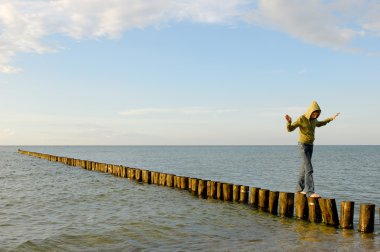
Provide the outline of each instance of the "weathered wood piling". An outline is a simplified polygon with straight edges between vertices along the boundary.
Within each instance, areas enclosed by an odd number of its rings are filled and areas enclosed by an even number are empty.
[[[151,184],[151,172],[147,170],[143,170],[142,173],[142,182],[147,184]]]
[[[268,211],[269,197],[269,190],[267,189],[260,189],[259,192],[259,199],[258,206],[260,210],[264,211]]]
[[[191,192],[193,196],[194,194],[194,196],[198,194],[198,179],[196,178],[192,178],[190,179],[191,181]]]
[[[240,190],[239,201],[240,203],[247,204],[248,202],[249,187],[247,186],[242,185],[241,187],[240,185]]]
[[[296,211],[295,209],[296,214],[295,215],[297,219],[307,220],[308,218],[309,211],[308,208],[308,201],[306,195],[301,193],[296,193],[295,196],[295,205]]]
[[[340,217],[340,227],[344,229],[353,229],[354,208],[355,203],[351,201],[343,201],[345,202],[341,202]]]
[[[308,213],[309,217],[309,221],[315,223],[319,223],[322,221],[321,212],[319,204],[318,198],[316,198],[308,197],[308,207],[309,211]]]
[[[270,214],[277,215],[278,211],[279,191],[270,191],[269,194],[268,211]]]
[[[321,210],[322,218],[322,222],[326,224],[326,225],[337,226],[339,225],[339,219],[338,215],[337,210],[335,199],[325,198],[319,198],[318,202],[319,202]]]
[[[181,189],[186,190],[188,189],[188,184],[189,178],[187,177],[181,176],[180,179],[180,184],[181,182],[180,187]]]
[[[174,179],[174,188],[180,188],[181,186],[180,187],[181,183],[181,177],[180,176],[176,176],[175,174]]]
[[[152,178],[152,184],[158,185],[159,183],[159,173],[157,172],[153,172],[152,170],[151,174]]]
[[[136,169],[135,172],[135,180],[138,182],[142,182],[142,171],[140,169]]]
[[[251,187],[250,189],[249,204],[255,207],[258,207],[259,201],[259,192],[261,188]]]
[[[86,160],[72,158],[19,150],[19,153],[47,160],[53,162],[59,162],[70,166],[79,167],[90,171],[94,171],[111,174],[118,177],[124,178],[145,184],[150,184],[159,185],[182,190],[187,190],[197,197],[232,202],[247,203],[255,208],[276,215],[283,217],[293,218],[295,209],[295,215],[296,219],[308,220],[314,223],[318,223],[322,222],[330,226],[336,227],[340,226],[343,229],[352,229],[354,226],[353,220],[355,203],[350,201],[345,201],[341,202],[340,215],[340,220],[338,213],[335,199],[325,198],[314,198],[306,197],[304,194],[296,193],[272,191],[258,187],[250,187],[238,184],[233,184],[197,178],[193,178],[160,172],[128,167],[122,165],[108,164]],[[375,204],[361,204],[359,218],[358,231],[365,233],[370,233],[374,232],[375,222]],[[379,210],[379,219],[380,217],[380,208]]]
[[[217,182],[209,180],[208,182],[207,180],[207,198],[210,199],[216,199],[216,186]]]
[[[223,200],[223,183],[219,182],[217,182],[216,187],[217,192],[216,193],[216,199],[221,200]]]
[[[224,183],[222,184],[223,188],[223,200],[226,201],[232,201],[233,196],[233,192],[232,191],[233,187],[232,184],[226,183]]]
[[[206,198],[207,196],[207,181],[205,180],[199,179],[198,182],[198,196],[202,198]]]
[[[166,185],[166,174],[164,173],[159,173],[159,185],[164,186]]]
[[[280,192],[279,197],[279,216],[285,217],[289,217],[289,218],[293,217],[294,213],[294,193],[286,192]]]
[[[370,233],[374,232],[375,214],[375,205],[373,204],[361,204],[360,207],[359,219],[359,223],[358,230],[361,232],[366,233]]]
[[[240,196],[240,186],[242,185],[238,185],[234,184],[233,187],[233,202],[239,202]]]

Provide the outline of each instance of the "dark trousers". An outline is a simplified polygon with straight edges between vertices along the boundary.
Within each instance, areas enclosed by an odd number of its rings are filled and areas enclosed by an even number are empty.
[[[297,193],[302,191],[306,192],[306,195],[309,196],[314,193],[313,167],[311,161],[313,150],[313,145],[301,143],[298,144],[298,145],[300,153],[302,160],[302,164],[300,172],[296,189]]]

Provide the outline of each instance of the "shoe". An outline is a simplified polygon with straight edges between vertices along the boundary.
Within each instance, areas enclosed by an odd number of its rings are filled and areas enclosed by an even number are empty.
[[[318,194],[314,193],[309,196],[310,197],[315,198],[319,198],[322,197]]]

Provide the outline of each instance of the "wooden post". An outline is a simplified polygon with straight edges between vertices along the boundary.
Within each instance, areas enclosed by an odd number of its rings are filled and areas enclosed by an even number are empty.
[[[207,198],[210,199],[216,199],[216,184],[218,184],[214,181],[207,181]]]
[[[308,197],[308,201],[309,217],[309,221],[315,223],[320,223],[321,221],[321,212],[318,200],[318,198],[312,197]]]
[[[232,191],[233,187],[232,184],[227,183],[223,183],[222,185],[223,187],[223,200],[226,201],[232,201],[232,197],[233,195]]]
[[[175,174],[173,177],[173,186],[174,188],[178,188],[177,183],[177,177]]]
[[[129,178],[130,180],[134,180],[135,178],[135,169],[134,168],[130,168],[128,169],[129,173]]]
[[[82,160],[81,163],[81,168],[86,169],[86,160]],[[107,173],[108,170],[107,165],[106,163],[105,166],[104,172]],[[57,157],[57,161],[55,162],[59,162],[59,157]]]
[[[205,180],[199,179],[198,182],[198,196],[202,198],[206,198],[207,192],[207,181]]]
[[[95,171],[96,167],[96,166],[95,162],[91,161],[91,170],[94,171]],[[68,159],[69,158],[65,159],[68,160]]]
[[[152,180],[152,184],[158,185],[159,183],[159,173],[157,172],[151,172]]]
[[[295,196],[295,204],[296,214],[295,214],[297,219],[307,220],[308,218],[308,204],[306,195],[301,193],[296,193]]]
[[[129,168],[131,168],[126,166],[124,167],[125,173],[125,177],[128,178]]]
[[[340,217],[340,227],[343,229],[353,229],[353,223],[354,211],[354,207],[355,203],[351,201],[343,201],[345,202],[341,202]]]
[[[118,175],[119,177],[123,177],[124,166],[120,165],[118,167]],[[96,170],[98,170],[98,168],[99,164],[97,162],[96,164]]]
[[[116,165],[112,165],[113,169],[112,167],[112,175],[117,176],[118,172],[118,166]],[[94,165],[92,161],[91,164],[91,170],[93,170]]]
[[[175,176],[176,184],[176,188],[179,188],[180,190],[181,186],[181,176]]]
[[[151,184],[154,184],[154,180],[155,172],[154,171],[150,171],[150,180]]]
[[[326,225],[337,226],[339,225],[339,219],[338,215],[337,210],[335,199],[325,198],[319,198],[319,200],[318,200],[321,210],[323,224],[324,222]]]
[[[120,171],[121,169],[120,176],[124,178],[127,176],[126,171],[127,173],[127,168],[124,166],[120,166]],[[103,168],[101,163],[100,162],[97,166],[99,171],[102,171]]]
[[[360,204],[359,222],[358,231],[365,233],[372,233],[374,232],[375,214],[375,205],[373,204]]]
[[[233,202],[238,202],[240,197],[240,185],[235,185],[234,183],[233,188],[233,196],[232,198]]]
[[[101,172],[105,172],[105,166],[107,166],[103,163],[100,163],[99,166],[99,171]],[[82,166],[80,165],[79,165],[77,166]]]
[[[167,174],[166,177],[166,186],[169,187],[173,187],[174,185],[174,175],[170,174]]]
[[[100,163],[96,162],[96,171],[99,172],[101,171],[102,167],[102,163]],[[72,165],[77,166],[76,163],[75,159],[74,162],[74,164]],[[121,167],[123,167],[122,165]]]
[[[142,171],[139,169],[135,169],[135,178],[137,182],[142,182]]]
[[[121,177],[121,166],[117,165],[115,165],[116,169],[116,172],[113,174],[116,176]],[[97,165],[95,162],[93,165],[93,168],[94,166],[96,170]]]
[[[127,167],[126,174],[127,172],[127,178],[130,179],[131,173],[131,169],[133,168]],[[109,167],[112,165],[107,165]]]
[[[166,174],[164,173],[160,173],[159,176],[159,185],[164,186],[166,185]]]
[[[270,214],[277,215],[278,211],[279,191],[270,191],[269,194],[268,211]]]
[[[188,183],[189,178],[187,177],[182,176],[180,179],[180,184],[181,182],[180,188],[184,190],[188,189],[189,186]]]
[[[191,194],[195,196],[196,195],[198,194],[198,179],[196,178],[192,178],[191,181]]]
[[[249,188],[248,186],[241,185],[243,186],[240,186],[240,193],[239,202],[245,204],[249,203],[248,202],[248,198]]]
[[[223,200],[223,183],[219,182],[217,182],[216,187],[216,199],[221,200]]]
[[[249,204],[253,206],[258,207],[259,199],[259,192],[261,188],[251,187],[250,190]]]
[[[127,167],[125,168],[126,172],[126,178],[130,179],[131,171],[131,169],[134,169],[130,167]]]
[[[269,190],[267,189],[260,189],[259,192],[259,203],[258,205],[260,210],[264,211],[268,211],[269,195]]]
[[[289,217],[289,218],[293,217],[294,213],[294,193],[286,192],[280,192],[279,195],[279,216],[285,217]]]
[[[192,180],[193,178],[188,177],[188,190],[191,194],[192,190]]]
[[[187,181],[188,185],[188,188],[187,188],[190,193],[192,192],[192,179],[194,178],[188,177],[188,183]]]
[[[142,173],[142,182],[147,184],[151,184],[151,172],[148,170],[143,170]]]
[[[173,175],[173,187],[176,188],[177,188],[177,176],[175,175]]]
[[[113,174],[113,165],[109,164],[107,164],[107,169],[108,167],[107,172],[107,173],[112,174]],[[88,161],[86,165],[86,169],[89,170],[90,170],[91,166],[91,163]]]

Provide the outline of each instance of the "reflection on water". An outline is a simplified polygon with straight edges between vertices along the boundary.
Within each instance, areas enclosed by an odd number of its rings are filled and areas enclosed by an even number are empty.
[[[106,174],[92,172],[25,156],[21,156],[16,153],[17,148],[9,147],[0,147],[0,181],[2,189],[0,193],[0,250],[29,251],[158,251],[187,251],[191,250],[224,251],[380,251],[379,227],[377,223],[375,234],[362,234],[352,230],[342,230],[320,224],[311,224],[305,221],[275,217],[245,205],[200,199],[191,195],[186,191],[151,185],[140,184]],[[93,148],[77,147],[75,154],[91,157]],[[197,156],[193,152],[186,154],[194,159]],[[97,155],[100,159],[102,151],[98,148]],[[103,156],[113,156],[111,151]],[[116,152],[120,157],[120,148]],[[57,148],[57,153],[63,148]]]

